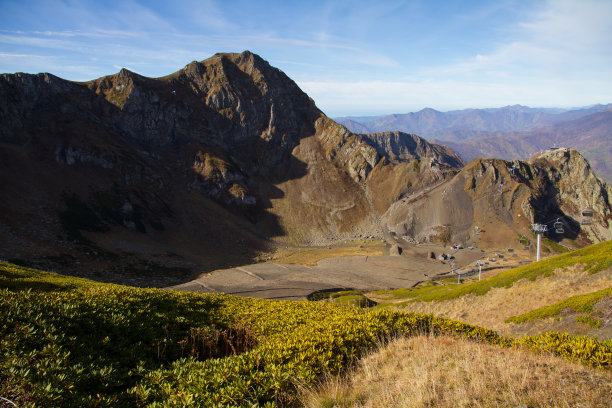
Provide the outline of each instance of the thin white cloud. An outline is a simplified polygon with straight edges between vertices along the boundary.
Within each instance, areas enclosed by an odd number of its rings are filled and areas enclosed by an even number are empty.
[[[10,53],[0,52],[0,58],[30,58],[51,59],[56,59],[56,57],[52,56],[46,56],[31,54],[26,54]]]
[[[90,31],[76,30],[54,31],[32,31],[31,34],[48,37],[61,37],[59,38],[68,37],[70,38],[77,37],[103,39],[115,38],[113,39],[123,39],[133,37],[143,37],[147,33],[124,30],[111,30],[94,28]],[[25,34],[23,31],[16,31],[12,34]]]
[[[322,48],[334,48],[352,51],[361,51],[361,49],[357,47],[341,43],[329,41],[317,41],[300,39],[288,37],[280,37],[272,35],[260,34],[252,35],[232,36],[228,37],[228,40],[234,42],[259,42],[275,44],[280,44],[286,46],[311,47]]]
[[[232,22],[214,0],[187,0],[173,3],[173,9],[181,14],[182,18],[186,19],[209,31],[220,33],[228,33],[239,29],[241,25]]]
[[[96,22],[95,27],[113,27],[130,28],[130,31],[151,31],[155,32],[168,31],[174,31],[175,29],[169,21],[149,8],[132,0],[124,0],[120,2],[118,7],[111,9],[102,9],[99,16],[94,14],[87,10],[83,12],[89,13],[91,20]]]
[[[300,61],[296,61],[280,59],[274,59],[276,60],[271,60],[271,63],[277,65],[283,64],[284,65],[294,65],[302,67],[321,69],[326,69],[327,67],[326,65],[320,64],[316,64]]]
[[[397,61],[381,53],[358,46],[337,41],[333,41],[330,37],[323,38],[319,41],[308,40],[292,38],[288,37],[286,38],[268,35],[254,35],[250,36],[238,36],[228,38],[229,42],[233,42],[241,44],[247,43],[280,45],[288,47],[316,48],[338,50],[344,52],[333,54],[334,58],[341,59],[347,66],[351,64],[357,64],[378,67],[399,67],[400,65]]]
[[[612,61],[612,2],[605,0],[583,0],[579,1],[565,0],[549,0],[541,9],[537,10],[525,21],[520,23],[514,37],[491,52],[479,54],[470,59],[445,66],[434,68],[431,72],[440,75],[467,74],[480,75],[484,72],[493,73],[499,71],[515,72],[517,76],[533,75],[547,77],[561,71],[566,71],[574,68],[585,69],[609,66]],[[610,71],[604,68],[604,72]]]
[[[605,46],[609,47],[612,43],[612,3],[608,0],[548,0],[544,7],[536,13],[532,19],[521,24],[532,37],[540,42],[551,44],[565,48],[585,48],[589,46]]]
[[[77,41],[53,38],[36,36],[26,33],[22,34],[16,33],[14,34],[0,34],[0,44],[6,44],[41,48],[46,49],[54,49],[75,50],[81,48],[81,43]]]
[[[194,54],[193,47],[201,48],[202,44],[212,45],[216,44],[220,47],[234,49],[242,49],[255,45],[260,46],[285,47],[289,49],[300,48],[336,49],[345,51],[344,58],[350,59],[354,63],[382,67],[395,67],[399,65],[396,61],[384,55],[348,44],[330,41],[317,41],[286,37],[280,37],[267,34],[243,35],[238,34],[229,36],[184,34],[169,32],[160,34],[155,32],[114,30],[104,30],[93,27],[91,31],[78,30],[56,31],[33,31],[29,32],[15,31],[0,31],[0,44],[4,44],[62,50],[81,51],[92,50],[91,40],[99,40],[103,44],[107,44],[106,40],[114,40],[112,47],[112,53],[120,49],[125,51],[125,55],[136,54],[147,56],[159,52],[160,48],[176,48],[176,43],[184,47],[184,53]],[[129,37],[141,39],[142,42],[124,41]],[[154,52],[149,52],[144,50],[153,50],[151,44],[155,44]]]

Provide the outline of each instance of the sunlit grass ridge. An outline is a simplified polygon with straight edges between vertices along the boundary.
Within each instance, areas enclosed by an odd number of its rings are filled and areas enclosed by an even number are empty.
[[[555,269],[567,267],[577,264],[583,264],[585,269],[593,274],[612,266],[612,241],[608,241],[571,252],[559,255],[513,269],[501,272],[494,276],[478,281],[458,285],[428,286],[411,289],[399,289],[397,297],[411,298],[411,301],[442,301],[457,298],[471,294],[479,296],[483,295],[493,288],[510,287],[516,282],[522,279],[534,280],[540,276],[545,277],[553,275]],[[393,294],[397,291],[380,291],[380,293],[388,293]]]

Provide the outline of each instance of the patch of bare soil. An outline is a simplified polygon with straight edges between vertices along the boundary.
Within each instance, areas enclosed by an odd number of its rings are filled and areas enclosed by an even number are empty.
[[[404,251],[401,256],[355,256],[326,258],[317,262],[315,266],[293,264],[261,263],[220,270],[201,276],[191,282],[171,287],[177,290],[212,292],[220,292],[253,297],[300,300],[317,291],[335,289],[354,289],[366,291],[409,287],[430,279],[435,276],[451,272],[449,263],[428,258],[430,252],[438,253],[449,250],[439,246],[431,246],[417,246]],[[467,266],[483,255],[479,250],[462,250],[456,252],[455,262],[458,268]]]

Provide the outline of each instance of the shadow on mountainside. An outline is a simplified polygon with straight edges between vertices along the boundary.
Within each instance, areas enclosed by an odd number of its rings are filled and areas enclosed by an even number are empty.
[[[0,212],[0,258],[11,259],[25,265],[98,280],[141,286],[166,286],[186,281],[203,272],[250,262],[271,249],[271,238],[285,233],[278,217],[270,212],[271,200],[283,198],[284,193],[274,185],[307,175],[307,166],[290,153],[303,135],[314,135],[314,126],[306,122],[314,113],[302,114],[302,125],[287,137],[249,143],[241,137],[255,137],[265,120],[259,117],[253,124],[231,119],[206,106],[203,100],[174,82],[153,81],[156,85],[127,98],[124,107],[118,106],[84,85],[41,74],[27,77],[23,86],[0,84],[0,93],[13,95],[0,110],[2,122],[7,124],[0,142],[0,192],[3,197]],[[189,187],[194,179],[194,159],[201,149],[221,152],[236,169],[226,184],[211,182],[208,190]],[[129,102],[130,98],[138,99],[143,93],[159,103],[148,111],[135,109]],[[227,198],[241,197],[240,187],[255,198],[255,204]],[[186,99],[173,102],[174,90]],[[213,191],[219,186],[228,190],[220,194]]]

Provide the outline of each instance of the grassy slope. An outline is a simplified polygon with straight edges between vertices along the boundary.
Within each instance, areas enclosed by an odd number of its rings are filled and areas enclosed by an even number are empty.
[[[492,277],[478,281],[458,285],[428,286],[411,289],[402,289],[391,291],[381,291],[376,293],[393,295],[396,299],[401,298],[408,298],[412,301],[421,301],[426,302],[450,300],[472,294],[480,296],[486,294],[493,288],[510,287],[516,282],[523,279],[534,280],[541,276],[546,277],[554,274],[555,269],[567,267],[577,264],[584,264],[586,269],[591,273],[596,273],[607,268],[612,265],[612,240],[571,252],[549,258],[541,261],[502,272]]]
[[[533,310],[533,311],[516,316],[514,316],[506,320],[507,322],[518,323],[526,322],[536,319],[542,319],[558,315],[562,311],[567,308],[570,308],[576,312],[580,312],[590,314],[593,310],[594,305],[607,296],[612,296],[612,287],[609,288],[579,296],[573,296],[564,300],[551,305]]]
[[[301,398],[306,407],[515,407],[600,407],[607,406],[612,396],[612,374],[566,361],[548,354],[507,349],[444,337],[416,336],[418,337],[396,339],[360,361],[356,368],[342,377],[329,377],[317,387],[304,389]]]
[[[215,294],[186,293],[103,284],[24,268],[2,262],[0,268],[0,396],[16,401],[20,407],[37,406],[89,407],[110,406],[249,406],[291,401],[295,394],[295,383],[311,383],[323,372],[335,373],[344,368],[364,351],[375,346],[381,337],[401,334],[412,335],[424,332],[458,336],[478,341],[507,346],[514,342],[489,330],[427,315],[409,314],[388,310],[368,312],[360,309],[325,303],[272,301]],[[591,339],[552,336],[545,339],[537,338],[523,342],[532,347],[548,347],[550,351],[602,366],[612,366],[612,344]]]

